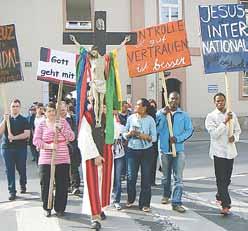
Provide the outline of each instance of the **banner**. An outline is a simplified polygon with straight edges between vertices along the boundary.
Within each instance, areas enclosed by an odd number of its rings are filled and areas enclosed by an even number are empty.
[[[23,77],[21,69],[20,59],[19,55],[18,48],[15,31],[15,24],[10,24],[12,25],[8,25],[0,26],[0,83],[13,81],[22,80],[23,80]]]
[[[40,80],[49,82],[54,83],[59,83],[62,79],[65,85],[75,85],[76,83],[76,54],[59,51],[41,47],[40,52],[40,60],[38,64],[38,66],[37,79]]]
[[[204,62],[204,68],[206,74],[212,73],[223,72],[227,72],[242,71],[247,70],[248,64],[247,54],[248,48],[248,42],[247,38],[248,32],[246,28],[246,22],[244,5],[238,4],[227,4],[223,5],[217,5],[199,6],[200,23],[202,40],[202,51]]]
[[[136,77],[158,72],[174,69],[191,65],[190,54],[188,47],[188,43],[185,29],[185,25],[183,20],[179,20],[142,29],[137,31],[137,45],[126,45],[127,55],[127,60],[129,72],[129,77]]]

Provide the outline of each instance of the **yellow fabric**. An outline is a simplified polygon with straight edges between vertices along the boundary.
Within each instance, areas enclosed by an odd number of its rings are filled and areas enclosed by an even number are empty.
[[[119,74],[119,64],[117,60],[117,49],[114,49],[112,53],[113,53],[114,63],[115,74],[116,86],[116,91],[119,104],[120,103],[121,103],[123,99],[122,100],[121,84]]]

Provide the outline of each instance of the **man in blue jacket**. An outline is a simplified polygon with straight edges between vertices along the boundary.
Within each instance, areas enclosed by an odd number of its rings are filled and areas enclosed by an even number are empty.
[[[178,212],[182,213],[186,211],[182,204],[182,200],[181,200],[183,188],[183,170],[185,165],[184,142],[192,135],[193,131],[192,123],[189,115],[178,107],[179,103],[179,99],[180,95],[176,92],[169,93],[169,98],[168,100],[169,106],[161,109],[157,112],[156,116],[157,132],[159,137],[158,140],[158,144],[160,155],[160,161],[163,175],[162,179],[162,183],[164,187],[163,197],[161,201],[162,204],[168,204],[171,197],[172,209]],[[170,137],[166,114],[170,113],[172,118],[173,132],[174,137]],[[176,157],[172,157],[171,144],[175,142],[176,150]],[[171,182],[171,174],[173,170],[174,182],[174,186],[172,191]]]

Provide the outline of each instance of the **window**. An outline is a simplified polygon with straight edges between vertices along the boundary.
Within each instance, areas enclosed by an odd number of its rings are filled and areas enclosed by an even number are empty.
[[[183,0],[159,0],[159,22],[162,23],[168,22],[170,21],[174,21],[178,20],[182,18],[182,5],[181,1]]]
[[[66,29],[81,30],[88,30],[92,29],[92,13],[91,0],[65,0],[65,16],[66,14],[65,21],[65,27]]]
[[[126,84],[126,93],[127,95],[131,95],[132,93],[132,87],[129,83],[127,86]]]
[[[241,93],[242,97],[248,97],[248,72],[244,72],[246,73],[242,74],[241,89]]]
[[[246,0],[242,1],[239,2],[245,6],[246,18],[246,22],[248,25],[248,0],[244,1]]]

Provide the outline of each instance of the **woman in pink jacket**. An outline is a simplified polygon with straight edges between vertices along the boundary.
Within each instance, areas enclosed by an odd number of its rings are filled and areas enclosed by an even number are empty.
[[[40,171],[41,196],[43,203],[43,208],[45,211],[45,216],[50,217],[51,215],[51,210],[47,208],[49,188],[50,174],[52,151],[54,149],[56,149],[55,167],[55,178],[56,192],[54,202],[54,208],[57,216],[63,216],[67,202],[67,192],[69,184],[69,174],[70,158],[68,149],[67,142],[75,140],[75,136],[69,125],[65,119],[61,119],[58,121],[56,121],[56,108],[54,103],[51,102],[47,105],[45,115],[46,115],[46,119],[40,123],[38,127],[35,130],[33,141],[33,144],[40,150],[40,154],[38,163]],[[56,129],[58,133],[58,141],[55,145],[54,140],[55,133]]]

